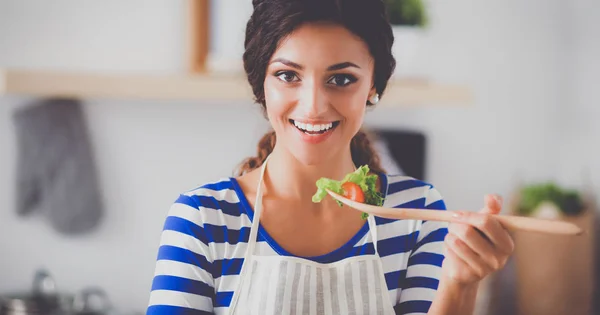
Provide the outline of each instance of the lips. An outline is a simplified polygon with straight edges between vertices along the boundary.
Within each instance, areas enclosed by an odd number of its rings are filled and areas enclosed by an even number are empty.
[[[340,121],[324,121],[312,122],[300,121],[289,119],[290,124],[293,126],[302,141],[312,144],[316,144],[325,141],[335,130],[340,123]]]
[[[289,122],[297,129],[301,132],[311,135],[315,135],[324,134],[332,131],[339,125],[339,121],[325,122],[313,123],[305,122],[289,119]]]

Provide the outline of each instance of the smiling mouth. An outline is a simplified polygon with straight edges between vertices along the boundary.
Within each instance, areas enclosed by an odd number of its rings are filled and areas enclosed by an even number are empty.
[[[313,135],[319,135],[327,133],[332,131],[339,125],[340,121],[336,121],[327,123],[319,124],[315,124],[305,123],[293,120],[294,119],[289,119],[289,122],[296,128],[300,131],[306,134]]]

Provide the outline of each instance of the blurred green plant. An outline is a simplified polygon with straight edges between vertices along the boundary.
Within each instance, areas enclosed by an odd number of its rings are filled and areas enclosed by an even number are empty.
[[[422,0],[384,0],[386,6],[389,22],[393,25],[415,26],[420,27],[425,27],[428,21],[424,4]]]
[[[572,216],[580,214],[584,210],[584,205],[581,196],[577,191],[559,188],[556,184],[550,182],[548,183],[534,184],[522,188],[520,192],[520,200],[518,206],[518,213],[522,215],[528,216],[532,215],[534,210],[543,202],[552,202],[564,214],[568,216]]]

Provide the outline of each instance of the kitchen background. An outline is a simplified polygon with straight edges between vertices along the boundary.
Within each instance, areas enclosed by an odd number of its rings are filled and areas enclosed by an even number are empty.
[[[521,184],[552,180],[563,186],[584,191],[594,200],[600,192],[600,113],[598,84],[600,76],[600,2],[594,0],[425,1],[430,24],[424,32],[414,66],[417,72],[436,82],[468,86],[472,100],[449,104],[442,101],[415,106],[385,106],[368,113],[366,126],[421,131],[427,136],[426,179],[437,186],[450,208],[480,209],[485,193],[495,192],[509,198]],[[75,237],[58,233],[39,215],[19,216],[15,207],[18,141],[12,113],[37,99],[33,96],[0,92],[0,293],[28,290],[35,270],[45,268],[51,272],[61,290],[73,292],[90,285],[102,287],[119,309],[143,311],[148,300],[161,229],[168,209],[178,193],[208,181],[231,175],[234,167],[245,157],[254,153],[257,140],[268,128],[258,106],[249,101],[177,101],[101,98],[81,99],[90,134],[105,210],[100,226],[92,232]],[[188,70],[187,1],[150,1],[0,0],[0,69],[64,70],[112,74],[185,74]],[[233,56],[238,48],[234,28],[244,16],[240,0],[211,2],[211,53]],[[478,314],[493,314],[488,305],[498,294],[488,284],[480,296]]]

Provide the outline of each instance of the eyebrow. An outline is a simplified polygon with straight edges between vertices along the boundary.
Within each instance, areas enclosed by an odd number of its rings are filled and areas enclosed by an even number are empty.
[[[351,62],[343,62],[341,63],[335,64],[328,67],[327,70],[328,71],[340,70],[346,68],[350,67],[354,67],[359,69],[361,68],[357,65]],[[304,68],[303,66],[299,64],[289,60],[282,58],[275,58],[271,63],[279,62],[283,64],[299,70],[303,70]]]
[[[299,64],[283,58],[276,58],[270,63],[274,63],[279,62],[283,64],[299,70],[303,70],[304,68],[303,66]]]
[[[350,67],[354,67],[359,69],[361,68],[357,65],[351,62],[344,62],[342,63],[335,64],[333,65],[328,67],[327,69],[328,71],[339,70]]]

